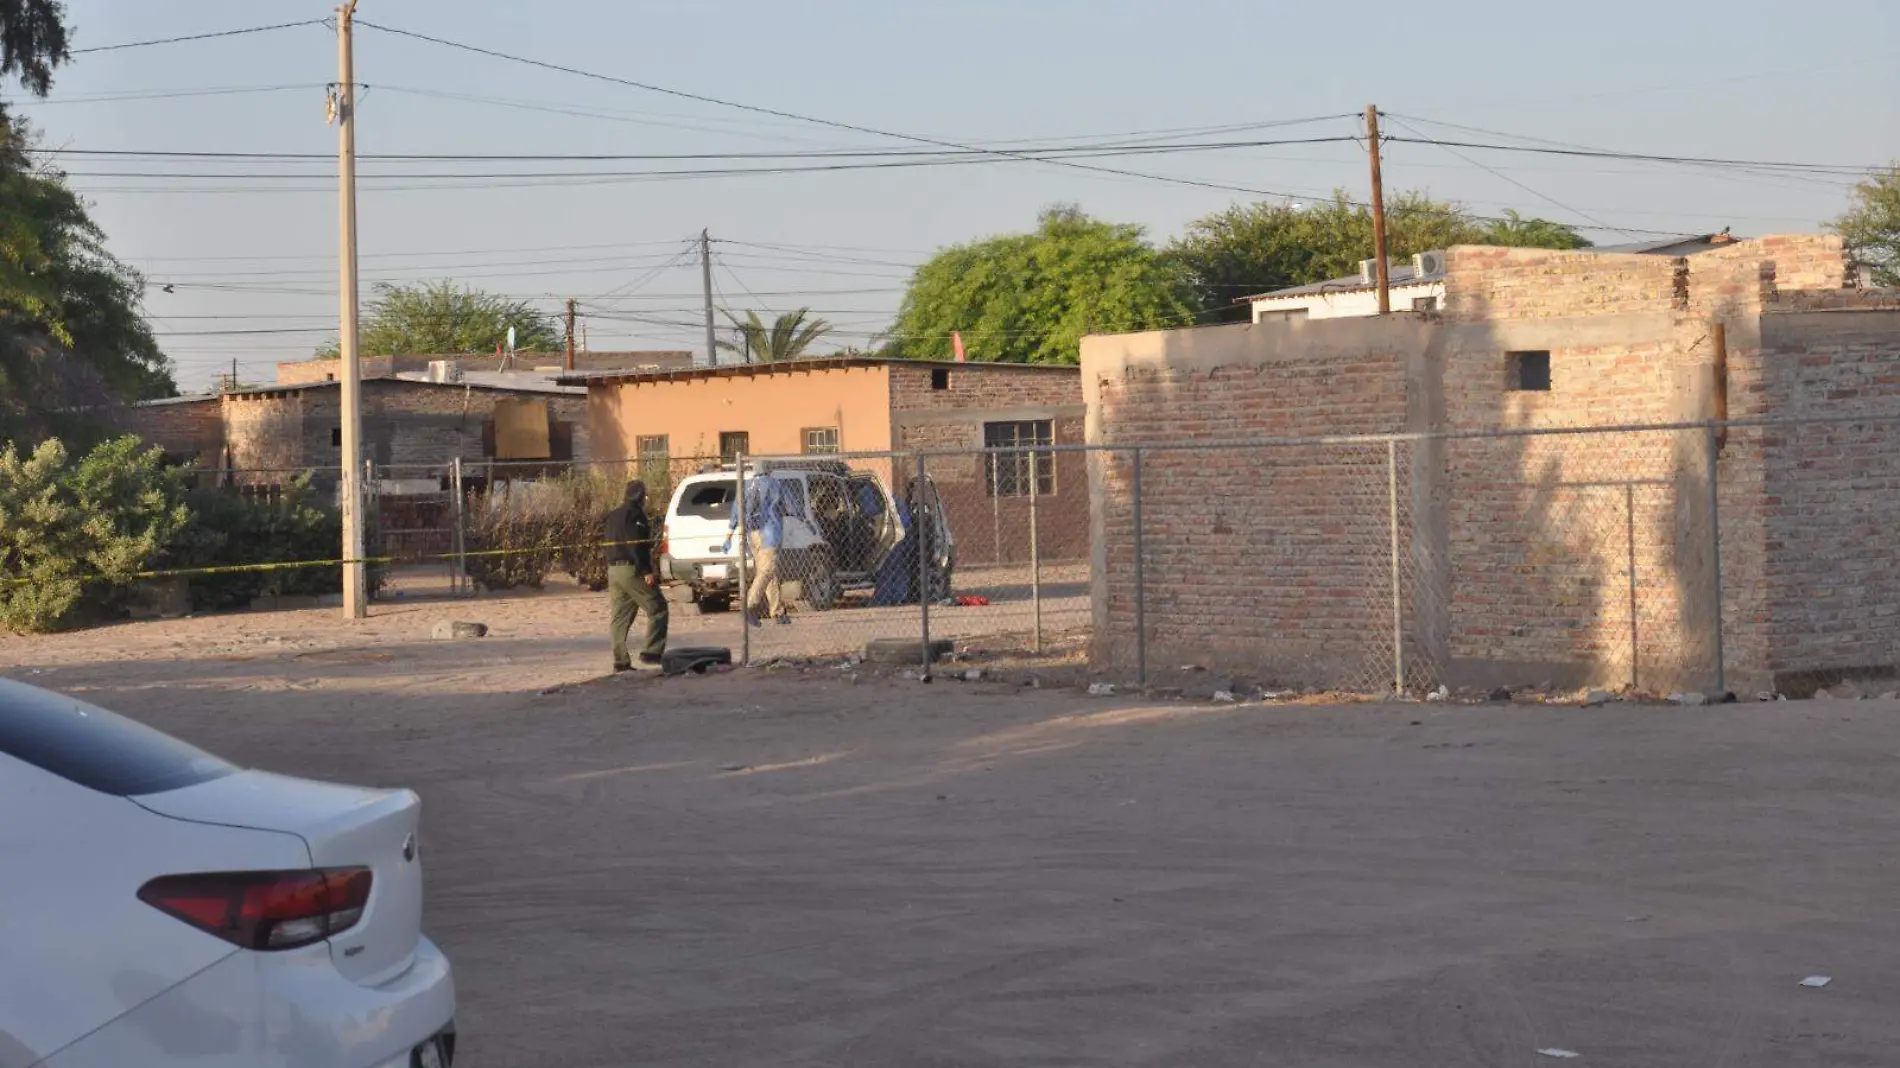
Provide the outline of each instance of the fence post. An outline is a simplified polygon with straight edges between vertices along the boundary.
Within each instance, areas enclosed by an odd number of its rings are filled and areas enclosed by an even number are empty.
[[[378,549],[387,542],[387,535],[383,532],[380,520],[380,499],[375,478],[375,461],[367,458],[362,461],[361,479],[359,485],[358,514],[363,517],[362,528],[365,534],[365,542],[363,548],[363,560],[357,565],[364,569],[365,579],[365,601],[373,600],[374,596],[368,585],[369,560],[385,554]],[[368,536],[373,530],[378,546],[373,546],[369,543]]]
[[[1032,452],[1030,470],[1028,514],[1029,520],[1029,558],[1031,574],[1032,623],[1032,652],[1038,654],[1042,653],[1042,609],[1040,583],[1039,536],[1038,527],[1039,471],[1039,458]]]
[[[1390,540],[1390,577],[1392,604],[1392,632],[1394,671],[1394,696],[1402,696],[1405,692],[1402,571],[1400,560],[1400,530],[1398,500],[1398,460],[1396,439],[1387,439],[1389,532]]]
[[[740,662],[742,666],[750,666],[751,608],[746,562],[750,546],[749,511],[747,505],[744,454],[738,454],[735,465],[737,482],[733,506],[738,518],[737,588],[736,597],[739,604],[741,623],[741,647]]]
[[[993,523],[993,564],[1000,566],[1003,562],[1003,555],[1001,551],[1001,497],[999,492],[1001,457],[1001,453],[985,452],[984,461],[988,468],[990,496],[992,501]]]
[[[453,459],[450,477],[454,528],[452,532],[451,551],[455,554],[451,568],[451,593],[460,596],[466,589],[465,497],[462,459],[459,455]]]
[[[1144,543],[1142,503],[1142,450],[1137,446],[1133,451],[1132,480],[1132,499],[1134,599],[1134,612],[1137,668],[1136,677],[1137,685],[1147,685],[1147,648],[1145,618]]]
[[[913,524],[918,539],[916,549],[918,559],[917,576],[920,613],[922,679],[928,682],[931,678],[934,661],[931,653],[930,622],[929,616],[931,559],[930,554],[930,523],[927,519],[928,507],[925,502],[929,495],[924,452],[920,451],[916,454],[916,476],[911,501]]]
[[[1710,548],[1713,613],[1713,635],[1715,694],[1720,695],[1727,691],[1725,676],[1725,654],[1723,632],[1723,577],[1721,547],[1718,467],[1720,443],[1716,424],[1705,427],[1705,448],[1707,471],[1708,497],[1707,501]]]

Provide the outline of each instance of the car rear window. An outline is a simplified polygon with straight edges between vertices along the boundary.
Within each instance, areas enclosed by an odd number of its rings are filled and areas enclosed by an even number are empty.
[[[239,769],[178,739],[78,699],[0,678],[0,752],[97,792],[123,796],[147,795],[177,789],[234,774]]]
[[[732,502],[736,489],[736,480],[715,480],[689,484],[683,491],[676,511],[678,515],[713,520],[728,521],[732,513]]]

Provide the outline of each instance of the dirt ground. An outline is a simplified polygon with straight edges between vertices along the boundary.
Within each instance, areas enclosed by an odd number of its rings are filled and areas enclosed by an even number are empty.
[[[1900,1060],[1900,926],[1892,852],[1900,833],[1900,708],[1879,702],[1804,702],[1696,708],[1226,705],[1088,697],[1070,688],[861,678],[831,668],[600,680],[599,598],[554,593],[467,605],[393,604],[353,626],[322,610],[131,624],[50,639],[0,638],[0,674],[86,695],[246,764],[319,778],[414,787],[424,798],[429,930],[456,963],[467,1066],[788,1065],[1496,1066],[1558,1063],[1537,1050],[1574,1050],[1586,1066],[1888,1066]],[[477,617],[495,628],[481,641],[429,642],[431,623]],[[731,621],[711,616],[687,629],[697,642]]]

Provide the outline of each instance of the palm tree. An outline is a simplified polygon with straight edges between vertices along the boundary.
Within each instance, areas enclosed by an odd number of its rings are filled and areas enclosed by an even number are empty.
[[[809,347],[832,329],[831,324],[822,319],[806,319],[809,308],[802,308],[779,315],[768,329],[757,312],[748,310],[743,319],[728,310],[726,314],[740,333],[740,340],[733,342],[717,342],[720,349],[743,354],[745,363],[762,363],[794,360],[803,356]]]

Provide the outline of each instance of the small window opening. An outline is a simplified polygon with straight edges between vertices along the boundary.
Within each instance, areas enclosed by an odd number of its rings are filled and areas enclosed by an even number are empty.
[[[1552,389],[1550,355],[1549,351],[1523,351],[1507,353],[1507,389],[1511,391],[1528,391],[1547,392]]]
[[[333,427],[331,433],[331,443],[333,447],[340,447],[342,443],[342,439],[341,428],[340,427]]]
[[[950,373],[947,368],[937,368],[931,370],[931,389],[937,392],[949,389],[949,377]]]

